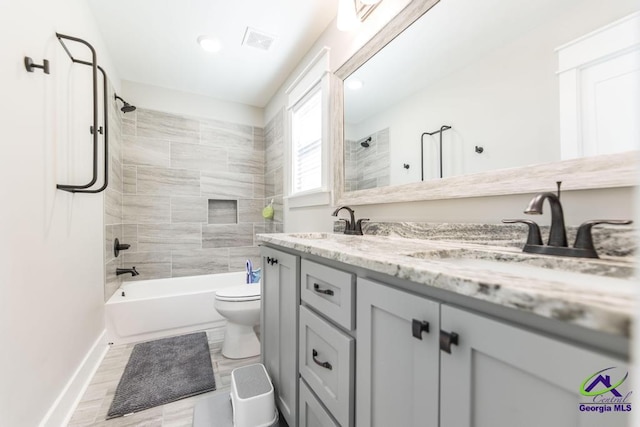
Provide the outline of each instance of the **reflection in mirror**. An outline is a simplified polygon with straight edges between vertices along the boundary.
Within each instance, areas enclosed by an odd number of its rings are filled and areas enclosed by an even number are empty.
[[[640,105],[640,21],[637,0],[605,2],[598,0],[542,0],[531,2],[504,0],[442,0],[347,78],[344,89],[344,191],[353,191],[407,183],[475,173],[638,149]],[[621,36],[626,27],[629,36]],[[452,127],[437,133],[443,126]]]

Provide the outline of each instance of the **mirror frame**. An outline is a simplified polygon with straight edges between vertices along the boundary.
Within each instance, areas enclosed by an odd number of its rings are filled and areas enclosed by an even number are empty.
[[[333,128],[332,135],[334,205],[361,205],[491,196],[531,193],[554,190],[556,181],[563,181],[562,190],[577,190],[635,186],[638,182],[638,166],[640,159],[640,151],[635,151],[574,159],[542,164],[510,168],[412,183],[348,192],[344,192],[344,84],[336,84],[333,96],[332,117]],[[343,83],[345,79],[435,5],[440,0],[412,0],[406,7],[339,68],[335,73],[339,83]]]

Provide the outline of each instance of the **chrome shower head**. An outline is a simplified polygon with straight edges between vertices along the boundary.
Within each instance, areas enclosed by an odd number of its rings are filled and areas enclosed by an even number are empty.
[[[116,100],[118,100],[122,101],[123,105],[122,109],[120,110],[124,113],[131,112],[136,110],[136,107],[132,105],[127,102],[122,98],[116,94],[115,97]]]

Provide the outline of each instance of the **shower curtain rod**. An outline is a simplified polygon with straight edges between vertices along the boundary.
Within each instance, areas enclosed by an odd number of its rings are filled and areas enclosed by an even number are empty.
[[[98,193],[104,191],[108,185],[108,114],[107,91],[107,75],[103,68],[97,65],[97,56],[95,50],[91,44],[79,38],[58,33],[56,33],[56,36],[73,63],[77,63],[92,66],[93,119],[93,124],[90,128],[90,132],[93,136],[93,174],[90,182],[83,185],[69,185],[57,184],[57,189],[74,193]],[[83,44],[90,49],[92,56],[92,62],[75,59],[64,42],[63,39],[69,40]],[[98,148],[98,133],[104,134],[104,176],[103,185],[97,189],[88,189],[96,183],[98,172],[98,156],[97,152]],[[99,69],[103,77],[103,106],[104,128],[98,126],[98,105],[97,72]]]
[[[421,136],[421,181],[424,181],[424,136],[427,135],[431,136],[439,133],[439,160],[440,178],[444,177],[443,176],[442,141],[442,133],[447,130],[452,128],[450,127],[452,126],[444,125],[438,130],[433,132],[424,132]]]

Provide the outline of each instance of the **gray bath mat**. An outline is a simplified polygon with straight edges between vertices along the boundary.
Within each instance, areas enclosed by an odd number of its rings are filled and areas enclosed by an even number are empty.
[[[188,335],[163,339],[145,343],[136,344],[115,392],[114,399],[107,414],[107,419],[118,417],[199,394],[215,390],[215,382],[206,333],[202,332]]]

